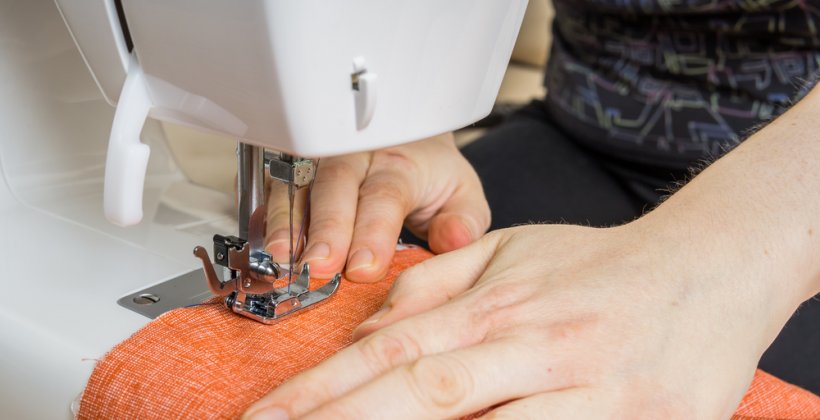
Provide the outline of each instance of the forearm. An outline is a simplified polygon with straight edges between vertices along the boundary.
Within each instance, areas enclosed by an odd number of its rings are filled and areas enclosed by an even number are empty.
[[[776,333],[799,303],[820,291],[820,117],[820,91],[816,87],[806,98],[704,171],[657,209],[640,220],[637,225],[646,227],[648,234],[679,243],[682,261],[688,256],[706,263],[710,271],[701,273],[703,280],[727,286],[725,299],[731,299],[730,293],[743,300],[737,304],[754,305],[765,302],[768,308],[769,336]]]

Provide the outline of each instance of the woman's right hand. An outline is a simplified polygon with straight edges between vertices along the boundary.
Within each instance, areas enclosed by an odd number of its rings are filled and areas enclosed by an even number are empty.
[[[434,252],[441,253],[460,248],[481,237],[490,225],[490,211],[477,174],[456,148],[452,132],[413,143],[380,150],[321,159],[312,190],[307,241],[302,261],[311,263],[311,274],[319,278],[328,278],[343,270],[347,279],[359,282],[373,282],[381,279],[386,273],[403,225],[420,238],[426,239]],[[290,246],[287,189],[283,184],[273,182],[269,196],[266,247],[276,261],[287,261]],[[305,191],[300,191],[302,200],[294,213],[294,235],[298,234],[302,216]]]

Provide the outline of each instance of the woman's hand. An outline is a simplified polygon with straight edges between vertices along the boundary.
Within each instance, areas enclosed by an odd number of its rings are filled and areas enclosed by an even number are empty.
[[[303,261],[310,263],[312,275],[321,278],[329,278],[347,266],[345,273],[347,279],[360,282],[370,282],[382,279],[392,258],[402,225],[418,236],[427,239],[433,251],[439,253],[463,247],[480,237],[490,225],[490,213],[478,176],[454,145],[453,134],[449,133],[418,142],[377,151],[321,159],[311,195],[309,227]],[[277,261],[286,261],[290,247],[287,191],[282,184],[273,182],[268,207],[267,249]],[[305,193],[303,189],[294,213],[295,235],[299,230]]]
[[[732,414],[751,380],[760,355],[772,338],[763,327],[772,322],[765,309],[765,294],[732,295],[736,279],[757,274],[737,267],[730,270],[720,266],[720,262],[698,257],[697,247],[655,234],[659,231],[639,222],[617,228],[597,229],[573,226],[526,226],[494,232],[468,247],[433,258],[407,270],[397,280],[382,310],[361,325],[356,333],[361,340],[315,368],[287,382],[251,407],[247,413],[260,414],[272,410],[285,418],[350,419],[381,418],[452,418],[503,403],[488,414],[504,418],[727,418]]]
[[[396,281],[383,310],[358,327],[358,342],[271,392],[248,410],[248,414],[282,418],[450,418],[491,407],[490,415],[514,418],[642,418],[725,418],[731,415],[750,381],[759,358],[799,304],[820,291],[820,172],[816,169],[820,151],[820,88],[815,87],[802,101],[711,166],[655,210],[636,221],[617,228],[599,229],[568,226],[527,226],[492,233],[467,247],[433,258],[406,271]]]

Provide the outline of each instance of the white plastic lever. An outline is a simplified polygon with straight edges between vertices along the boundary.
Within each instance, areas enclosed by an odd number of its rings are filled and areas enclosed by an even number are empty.
[[[357,87],[354,92],[355,98],[356,116],[357,130],[364,130],[370,123],[373,117],[377,100],[377,82],[378,78],[377,74],[367,71],[365,65],[365,60],[361,57],[354,58],[354,71],[357,76]]]
[[[140,142],[140,134],[152,105],[147,89],[143,72],[136,59],[133,55],[129,63],[128,73],[119,98],[111,130],[106,162],[104,185],[104,214],[109,221],[120,226],[128,226],[140,222],[143,216],[142,203],[145,177],[150,150],[149,146]]]

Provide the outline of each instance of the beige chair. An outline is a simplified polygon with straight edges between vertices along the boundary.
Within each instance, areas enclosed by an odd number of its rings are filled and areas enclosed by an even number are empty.
[[[550,30],[553,11],[550,0],[529,0],[527,11],[504,79],[498,97],[499,102],[525,103],[534,98],[541,97],[545,94],[542,84],[544,66],[546,62],[550,40]]]
[[[509,64],[498,95],[497,103],[502,104],[523,105],[534,99],[545,96],[545,90],[543,86],[543,72],[547,57],[550,38],[550,30],[553,14],[552,3],[548,0],[529,0],[527,11]],[[463,146],[476,139],[483,133],[484,129],[473,128],[469,127],[456,132],[456,141],[459,146]]]

